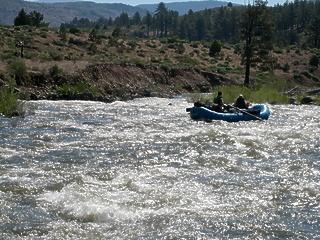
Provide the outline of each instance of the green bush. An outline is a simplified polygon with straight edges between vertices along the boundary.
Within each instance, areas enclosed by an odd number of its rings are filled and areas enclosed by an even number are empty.
[[[96,54],[98,51],[97,45],[95,43],[91,43],[87,48],[87,50],[88,50],[90,54]]]
[[[175,53],[182,54],[185,52],[185,48],[183,44],[184,43],[178,43],[176,47]]]
[[[8,86],[2,86],[0,89],[0,114],[1,114],[7,117],[22,116],[24,115],[24,106],[23,102],[19,101],[18,96],[18,95],[14,90],[15,85],[15,81],[13,79],[9,81]]]
[[[50,76],[55,79],[58,78],[59,78],[60,75],[63,74],[63,70],[59,68],[57,64],[54,64],[54,65],[50,67],[49,72]]]
[[[81,34],[81,30],[78,28],[70,28],[69,31],[71,34],[80,35]]]
[[[284,72],[288,72],[290,70],[290,66],[289,63],[286,63],[282,68],[282,69]]]
[[[63,60],[63,55],[62,54],[55,51],[50,51],[49,54],[52,59],[52,60],[56,61],[60,61]]]
[[[88,89],[88,87],[85,83],[79,82],[75,85],[72,85],[68,83],[64,83],[57,91],[58,93],[62,95],[77,94],[82,94],[88,92],[92,92],[90,93],[97,92],[98,90],[98,89],[94,87]]]
[[[52,45],[53,44],[57,46],[64,46],[64,44],[61,40],[57,39],[55,39],[52,41]]]
[[[195,41],[191,43],[190,46],[194,48],[198,48],[199,46],[199,42],[197,41]]]
[[[199,65],[199,62],[195,59],[192,58],[188,55],[185,55],[181,56],[177,56],[176,58],[179,62],[180,65],[182,65],[182,67],[186,67],[191,68]]]
[[[70,84],[66,83],[65,83],[56,91],[60,94],[63,95],[67,95],[71,93],[73,93],[73,88]]]
[[[214,40],[211,45],[209,50],[209,54],[212,58],[213,57],[217,55],[221,52],[221,43],[219,41],[215,40]]]
[[[312,66],[317,68],[319,64],[319,60],[320,61],[318,56],[317,55],[313,55],[310,59],[309,64]]]
[[[133,50],[135,50],[138,45],[136,41],[134,40],[132,40],[127,43],[129,47]]]
[[[9,72],[16,81],[17,85],[21,85],[30,78],[29,77],[29,76],[25,62],[22,61],[17,59],[13,59],[8,66],[8,70]]]

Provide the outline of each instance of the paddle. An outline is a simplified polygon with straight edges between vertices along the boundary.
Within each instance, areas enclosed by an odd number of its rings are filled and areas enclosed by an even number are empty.
[[[257,119],[261,121],[263,121],[265,120],[261,118],[252,114],[247,112],[247,111],[242,110],[237,107],[227,104],[226,105],[228,106],[236,109],[244,114],[246,114],[256,118]]]

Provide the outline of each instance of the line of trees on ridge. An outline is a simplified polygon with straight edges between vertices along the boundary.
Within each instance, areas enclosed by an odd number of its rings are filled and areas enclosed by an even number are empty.
[[[234,6],[230,3],[224,7],[209,9],[197,12],[190,10],[187,14],[180,16],[177,11],[169,10],[162,1],[157,7],[153,16],[149,11],[144,17],[137,11],[133,16],[129,16],[127,12],[122,12],[119,16],[113,19],[100,18],[96,21],[91,21],[86,18],[75,18],[69,23],[65,23],[67,28],[95,28],[101,31],[116,27],[121,27],[126,28],[126,36],[141,37],[158,37],[177,36],[181,39],[186,39],[192,41],[199,41],[204,40],[210,42],[214,39],[231,43],[238,43],[240,32],[237,24],[242,20],[242,15],[248,6]],[[268,7],[271,19],[274,23],[273,37],[278,46],[284,46],[302,44],[305,36],[310,47],[320,48],[320,43],[319,36],[315,36],[311,37],[319,26],[320,18],[320,0],[311,1],[303,0],[296,0],[293,2],[286,2],[282,5],[278,4],[273,7]]]

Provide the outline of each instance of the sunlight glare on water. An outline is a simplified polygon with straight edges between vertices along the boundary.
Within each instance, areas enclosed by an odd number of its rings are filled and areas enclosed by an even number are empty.
[[[319,146],[320,129],[319,116],[319,106],[302,106],[278,105],[270,106],[271,116],[268,121],[255,121],[231,123],[221,121],[205,122],[191,120],[185,110],[190,104],[182,97],[172,99],[154,98],[137,99],[130,101],[109,103],[77,101],[36,101],[27,103],[28,113],[24,119],[12,119],[0,118],[0,172],[0,190],[1,220],[0,238],[7,239],[228,239],[232,238],[247,239],[311,239],[320,238],[319,213]]]

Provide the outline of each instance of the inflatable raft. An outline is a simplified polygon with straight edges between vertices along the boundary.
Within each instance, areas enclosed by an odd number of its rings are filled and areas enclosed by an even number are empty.
[[[190,114],[190,117],[195,120],[203,120],[207,121],[216,120],[221,120],[231,122],[245,121],[258,120],[263,121],[261,120],[266,120],[268,119],[270,115],[270,111],[268,106],[266,105],[255,105],[248,109],[242,109],[234,108],[234,112],[217,112],[209,109],[205,107],[197,107],[187,108],[187,112],[191,113]]]

